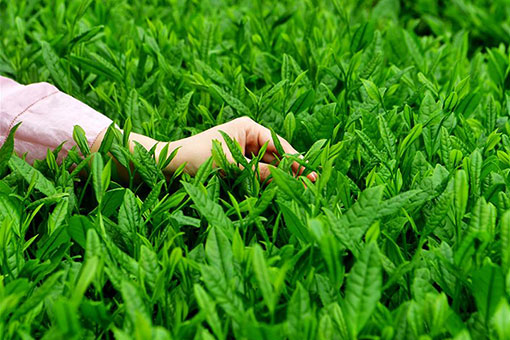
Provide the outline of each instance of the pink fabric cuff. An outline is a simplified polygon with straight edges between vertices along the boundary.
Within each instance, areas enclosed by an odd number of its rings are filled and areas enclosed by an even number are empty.
[[[112,123],[110,119],[74,98],[60,91],[53,85],[46,83],[38,83],[27,85],[21,85],[10,79],[0,76],[0,144],[3,144],[11,128],[18,122],[22,122],[15,135],[15,152],[20,155],[27,153],[27,161],[32,164],[35,159],[45,159],[48,147],[51,151],[65,141],[57,160],[60,162],[72,147],[76,145],[72,137],[75,124],[81,126],[85,132],[89,147],[93,144],[98,135]]]

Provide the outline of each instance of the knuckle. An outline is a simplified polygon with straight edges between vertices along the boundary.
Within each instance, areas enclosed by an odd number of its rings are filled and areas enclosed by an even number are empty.
[[[237,117],[236,121],[243,124],[250,124],[255,122],[249,117],[247,116],[243,116],[238,118]]]

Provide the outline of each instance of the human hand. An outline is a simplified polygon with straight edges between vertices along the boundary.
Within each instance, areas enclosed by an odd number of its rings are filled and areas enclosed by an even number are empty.
[[[195,175],[200,165],[207,161],[211,155],[213,140],[217,140],[221,142],[223,150],[228,160],[233,163],[235,162],[220,132],[221,131],[225,132],[229,137],[238,142],[244,155],[248,157],[252,155],[257,155],[264,144],[268,142],[266,151],[258,165],[261,180],[265,180],[270,174],[271,163],[276,160],[276,154],[280,157],[273,142],[270,130],[254,121],[248,117],[242,117],[212,128],[190,137],[169,143],[169,150],[173,150],[179,148],[175,157],[168,166],[166,170],[173,173],[181,164],[186,163],[184,171],[191,175]],[[288,154],[299,154],[285,139],[278,136],[279,140],[284,151]],[[297,162],[293,162],[292,168],[295,175],[302,173],[304,169]],[[313,172],[306,176],[311,180],[315,181],[317,177],[317,173]],[[164,143],[159,143],[158,148],[160,150],[164,147]]]

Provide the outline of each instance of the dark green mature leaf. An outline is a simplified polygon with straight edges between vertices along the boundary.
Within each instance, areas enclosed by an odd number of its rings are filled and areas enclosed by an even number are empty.
[[[301,240],[305,242],[310,242],[312,239],[306,226],[293,210],[293,209],[282,201],[279,201],[278,204],[283,214],[286,225],[289,230],[293,234]]]
[[[67,231],[70,236],[72,240],[79,244],[83,248],[85,248],[87,237],[87,233],[89,229],[93,228],[93,224],[84,216],[80,215],[73,215],[69,220],[69,225]]]

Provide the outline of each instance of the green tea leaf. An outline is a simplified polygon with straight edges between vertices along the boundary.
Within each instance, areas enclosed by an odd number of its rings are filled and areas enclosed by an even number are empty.
[[[48,179],[43,176],[43,174],[15,155],[12,155],[8,163],[11,170],[17,173],[24,178],[27,183],[32,183],[35,188],[45,195],[49,197],[54,195],[58,192],[55,187]]]
[[[8,165],[8,163],[14,151],[14,138],[16,131],[19,127],[21,124],[21,122],[13,126],[0,149],[0,175],[3,175]]]
[[[253,256],[253,264],[255,275],[257,279],[264,301],[270,312],[272,314],[274,313],[275,303],[275,296],[273,288],[270,281],[269,271],[268,271],[266,262],[261,248],[257,244],[254,249]]]
[[[382,273],[378,247],[373,243],[366,245],[357,261],[349,273],[347,278],[344,302],[346,319],[353,337],[356,337],[368,320],[375,309],[382,292]]]
[[[197,187],[189,183],[181,182],[185,189],[192,199],[201,215],[206,218],[209,223],[213,226],[221,229],[227,236],[231,237],[233,234],[233,226],[232,222],[225,214],[222,209],[220,205],[214,202],[201,190]]]
[[[504,295],[504,278],[500,267],[492,264],[487,264],[473,273],[471,290],[475,300],[477,308],[486,324],[488,324],[495,312],[501,299]]]

